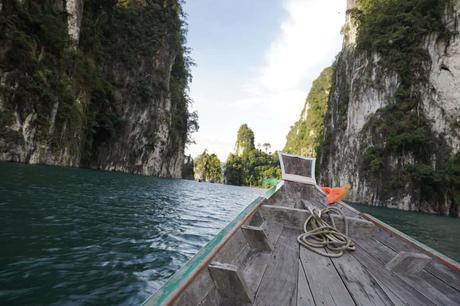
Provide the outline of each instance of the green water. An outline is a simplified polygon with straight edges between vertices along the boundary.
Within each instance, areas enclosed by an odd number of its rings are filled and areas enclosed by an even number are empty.
[[[177,270],[212,238],[263,190],[182,180],[172,180],[80,169],[0,163],[0,305],[137,305],[154,292]]]
[[[80,169],[0,163],[0,305],[137,305],[154,292],[175,272],[257,196],[262,194],[265,190],[180,180],[172,180]],[[460,260],[460,243],[457,234],[460,230],[460,223],[458,219],[363,206],[359,205],[358,209],[368,212],[408,234],[455,259]]]
[[[457,218],[413,212],[404,211],[381,207],[375,207],[359,204],[350,204],[355,208],[363,212],[367,213],[396,228],[406,234],[459,262],[460,260],[460,230],[460,220]]]

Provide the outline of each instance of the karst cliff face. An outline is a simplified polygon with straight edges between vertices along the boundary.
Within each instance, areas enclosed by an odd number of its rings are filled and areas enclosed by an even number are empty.
[[[181,177],[184,155],[184,148],[190,128],[196,125],[195,116],[188,111],[187,85],[190,77],[188,68],[189,62],[184,46],[184,36],[180,4],[175,0],[137,1],[96,1],[76,0],[54,1],[3,0],[0,6],[0,160],[82,167],[170,177]]]
[[[317,157],[317,152],[320,147],[320,142],[323,137],[324,125],[324,118],[327,106],[327,101],[330,93],[332,76],[334,75],[334,70],[331,66],[324,69],[318,77],[313,83],[303,108],[299,119],[291,128],[286,138],[286,144],[283,150],[284,152],[299,155],[313,157]]]
[[[328,102],[320,161],[321,183],[335,186],[352,183],[350,200],[382,206],[459,216],[460,195],[459,191],[460,181],[460,1],[381,1],[381,7],[373,8],[372,1],[349,1],[346,22],[343,29],[344,37],[343,48],[336,61],[332,87]],[[385,6],[385,2],[392,2],[391,6]]]

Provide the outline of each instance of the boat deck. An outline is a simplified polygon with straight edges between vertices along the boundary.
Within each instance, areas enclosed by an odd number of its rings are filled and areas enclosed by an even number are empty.
[[[299,245],[296,240],[297,236],[302,232],[298,229],[284,226],[274,248],[273,257],[263,276],[254,301],[253,305],[440,305],[460,305],[460,273],[451,269],[433,259],[421,272],[411,275],[389,271],[385,266],[401,251],[419,253],[417,247],[395,235],[380,228],[374,229],[369,237],[353,237],[357,250],[350,252],[346,252],[340,258],[328,258],[317,254]],[[324,201],[321,197],[312,198],[307,202],[297,203],[280,199],[272,200],[286,207],[305,209],[305,204],[320,207]],[[353,217],[357,215],[354,211],[344,207],[345,214]]]
[[[145,305],[272,305],[276,306],[295,305],[460,305],[460,271],[458,263],[442,256],[385,225],[379,226],[378,221],[364,215],[343,203],[337,206],[348,217],[350,234],[356,246],[356,251],[347,251],[339,258],[331,258],[319,255],[299,245],[296,237],[301,234],[303,225],[309,214],[308,207],[325,208],[324,194],[314,185],[286,182],[276,192],[267,197],[253,203],[218,237],[206,247],[165,285],[159,293],[146,301]]]
[[[298,229],[285,227],[282,231],[275,246],[272,259],[266,269],[257,292],[253,305],[431,305],[460,305],[460,275],[451,271],[433,260],[419,275],[413,276],[398,275],[387,270],[384,266],[397,254],[396,250],[403,249],[414,251],[410,245],[402,245],[400,241],[383,230],[377,230],[374,237],[365,241],[355,239],[356,251],[346,253],[340,258],[329,258],[319,255],[304,248],[293,242],[300,233]]]

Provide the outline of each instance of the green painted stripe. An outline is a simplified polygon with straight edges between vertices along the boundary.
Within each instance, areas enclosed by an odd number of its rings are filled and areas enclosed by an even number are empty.
[[[365,213],[361,213],[361,215],[362,215],[376,223],[378,223],[394,232],[398,235],[407,240],[411,242],[422,249],[447,262],[458,269],[460,269],[460,263],[441,253],[437,251],[417,240],[409,236],[395,228],[376,218],[370,215]]]
[[[266,199],[268,199],[276,193],[279,188],[278,186],[280,186],[281,182],[278,182],[277,184],[266,191],[263,196]]]
[[[212,257],[219,246],[226,242],[227,239],[236,229],[241,220],[242,220],[254,210],[257,209],[263,198],[259,197],[252,202],[234,219],[222,230],[190,260],[166,282],[160,290],[146,300],[142,305],[166,305],[172,298],[175,293],[181,291],[190,278],[192,278],[200,268],[202,264],[206,262]]]

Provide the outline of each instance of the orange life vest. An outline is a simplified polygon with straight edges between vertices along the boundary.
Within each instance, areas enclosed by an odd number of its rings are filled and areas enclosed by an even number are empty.
[[[327,194],[326,195],[326,199],[328,205],[333,204],[337,202],[342,200],[347,194],[350,187],[349,185],[345,185],[345,186],[333,188],[327,187],[322,187],[322,191]]]

